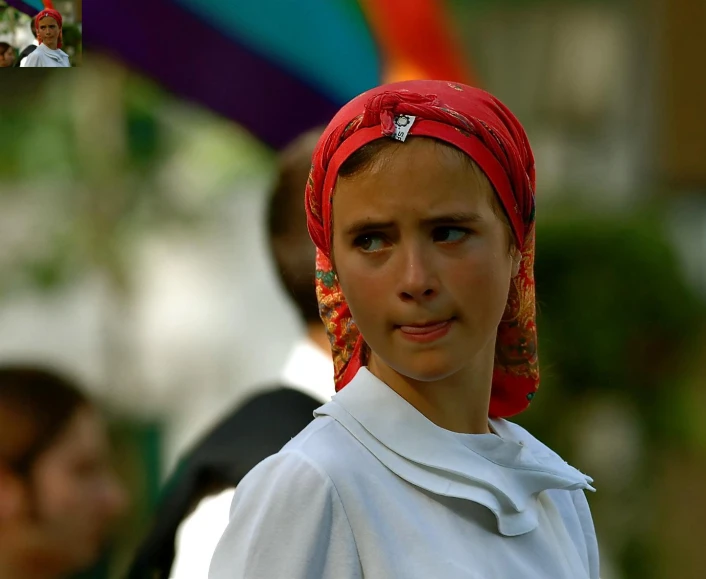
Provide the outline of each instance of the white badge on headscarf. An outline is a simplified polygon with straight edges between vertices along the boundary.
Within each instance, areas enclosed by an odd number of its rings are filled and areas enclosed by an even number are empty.
[[[403,142],[405,141],[411,128],[412,128],[417,116],[401,114],[395,117],[395,132],[391,135],[393,139]]]

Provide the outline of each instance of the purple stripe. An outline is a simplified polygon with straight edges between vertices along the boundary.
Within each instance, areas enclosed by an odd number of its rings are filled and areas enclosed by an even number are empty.
[[[280,148],[304,131],[316,125],[328,122],[341,105],[274,63],[266,60],[205,24],[194,15],[166,0],[152,0],[141,2],[130,0],[108,0],[86,3],[85,20],[93,24],[85,27],[84,45],[106,51],[155,78],[178,95],[198,102],[244,126],[259,138],[275,148]]]
[[[26,3],[21,0],[5,0],[8,5],[32,17],[39,13],[38,9]]]

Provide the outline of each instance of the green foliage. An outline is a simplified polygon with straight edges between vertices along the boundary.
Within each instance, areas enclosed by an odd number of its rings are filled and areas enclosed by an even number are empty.
[[[686,281],[675,252],[658,217],[637,214],[631,216],[565,215],[538,223],[536,272],[542,386],[535,404],[552,406],[578,400],[593,393],[612,393],[627,397],[634,402],[650,425],[651,436],[661,438],[670,434],[662,403],[677,378],[675,370],[697,337],[704,320],[703,304]]]
[[[82,35],[79,26],[75,24],[64,24],[62,28],[62,32],[63,44],[66,47],[70,47],[77,48],[81,45],[82,39]]]
[[[29,288],[52,291],[92,270],[106,276],[117,291],[129,291],[133,257],[142,240],[163,228],[196,227],[218,213],[218,205],[237,183],[266,174],[272,162],[271,153],[234,125],[179,104],[150,83],[109,64],[86,68],[80,79],[46,75],[19,75],[17,97],[7,92],[0,95],[0,122],[0,131],[8,144],[0,158],[0,202],[1,206],[26,208],[31,218],[6,261],[0,252],[0,296]]]
[[[0,34],[10,34],[23,20],[28,19],[15,9],[9,7],[4,1],[0,0]]]
[[[597,479],[598,494],[589,496],[596,519],[599,538],[621,570],[621,578],[649,579],[656,576],[656,529],[649,530],[642,520],[653,506],[655,489],[651,486],[658,449],[694,446],[693,436],[703,437],[702,418],[687,404],[692,394],[687,377],[688,367],[704,329],[704,305],[687,282],[658,214],[641,212],[629,215],[559,214],[538,223],[535,273],[537,282],[539,349],[541,387],[529,411],[519,416],[518,421],[579,469],[586,431],[579,428],[586,407],[608,401],[634,417],[641,447],[633,450],[637,468],[621,474],[627,489],[615,488]],[[601,428],[610,417],[601,415],[591,428]],[[607,451],[590,447],[593,454]]]
[[[81,31],[78,25],[65,23],[62,28],[62,32],[63,44],[62,48],[69,56],[70,62],[72,66],[76,66],[80,64],[80,57],[82,49],[82,36]]]

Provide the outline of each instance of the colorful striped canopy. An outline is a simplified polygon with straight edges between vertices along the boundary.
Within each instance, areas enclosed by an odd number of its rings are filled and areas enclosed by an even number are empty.
[[[35,15],[45,7],[45,6],[42,0],[5,0],[9,6],[13,7],[31,16]]]
[[[356,95],[384,81],[428,77],[472,83],[472,79],[455,44],[443,0],[153,0],[106,0],[86,4],[84,43],[90,49],[107,52],[157,80],[174,93],[200,103],[237,122],[274,147],[280,147],[305,130],[329,120],[340,106]],[[31,5],[41,9],[42,0],[11,0],[12,6]]]

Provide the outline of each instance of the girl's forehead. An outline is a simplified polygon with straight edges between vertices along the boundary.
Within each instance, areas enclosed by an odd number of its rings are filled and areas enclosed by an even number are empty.
[[[39,25],[42,26],[54,24],[57,24],[56,20],[49,16],[46,16],[39,21]]]
[[[432,140],[420,139],[395,148],[381,151],[383,161],[371,164],[357,175],[338,180],[333,197],[333,205],[347,213],[367,213],[373,210],[387,210],[408,209],[412,212],[421,210],[462,212],[472,207],[476,207],[489,196],[492,190],[487,180],[476,173],[469,158],[465,158],[463,153],[443,144],[440,148]]]
[[[362,169],[352,178],[359,177],[378,178],[385,175],[393,179],[395,175],[421,172],[425,173],[432,169],[441,173],[445,176],[466,176],[473,163],[470,157],[452,145],[438,139],[423,137],[415,137],[404,143],[391,140],[387,141],[381,140],[374,144],[375,148]]]

